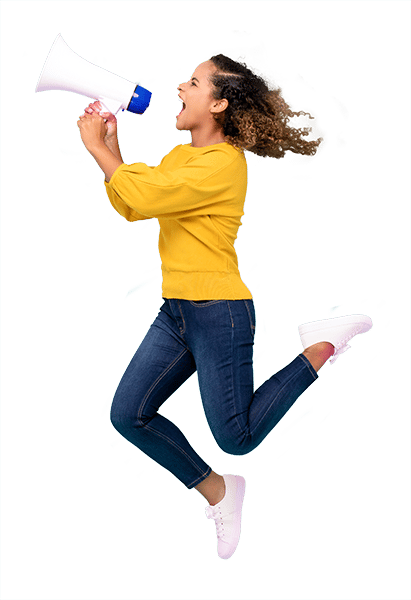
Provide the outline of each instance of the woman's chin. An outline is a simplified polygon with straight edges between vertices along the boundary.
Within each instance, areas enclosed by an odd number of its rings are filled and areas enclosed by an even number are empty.
[[[180,121],[182,120],[177,119],[176,124],[176,128],[179,130],[186,130],[187,128],[185,127],[183,122]]]

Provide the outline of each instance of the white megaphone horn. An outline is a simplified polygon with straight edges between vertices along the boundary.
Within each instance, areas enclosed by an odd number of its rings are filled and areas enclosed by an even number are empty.
[[[51,90],[61,90],[73,92],[100,101],[103,106],[102,112],[110,112],[114,115],[121,109],[140,114],[144,113],[149,104],[151,97],[151,92],[138,85],[87,61],[71,50],[59,33],[55,40],[48,55],[36,87],[35,92]]]

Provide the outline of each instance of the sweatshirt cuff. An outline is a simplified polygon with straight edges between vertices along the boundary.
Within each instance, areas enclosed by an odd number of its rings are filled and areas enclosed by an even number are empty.
[[[105,182],[106,187],[111,187],[116,176],[116,175],[123,166],[128,166],[123,163],[122,164],[118,166],[112,175],[108,183],[106,180],[105,178],[104,180],[104,184]]]

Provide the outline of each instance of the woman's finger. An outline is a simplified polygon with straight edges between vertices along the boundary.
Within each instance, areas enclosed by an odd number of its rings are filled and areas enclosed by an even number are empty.
[[[102,109],[102,106],[100,102],[98,101],[96,101],[92,103],[91,102],[90,106],[93,110],[94,111],[99,113]]]

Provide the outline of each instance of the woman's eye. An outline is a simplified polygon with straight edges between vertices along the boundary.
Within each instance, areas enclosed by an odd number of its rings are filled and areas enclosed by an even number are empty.
[[[194,83],[192,80],[191,85],[196,86],[195,81]]]

